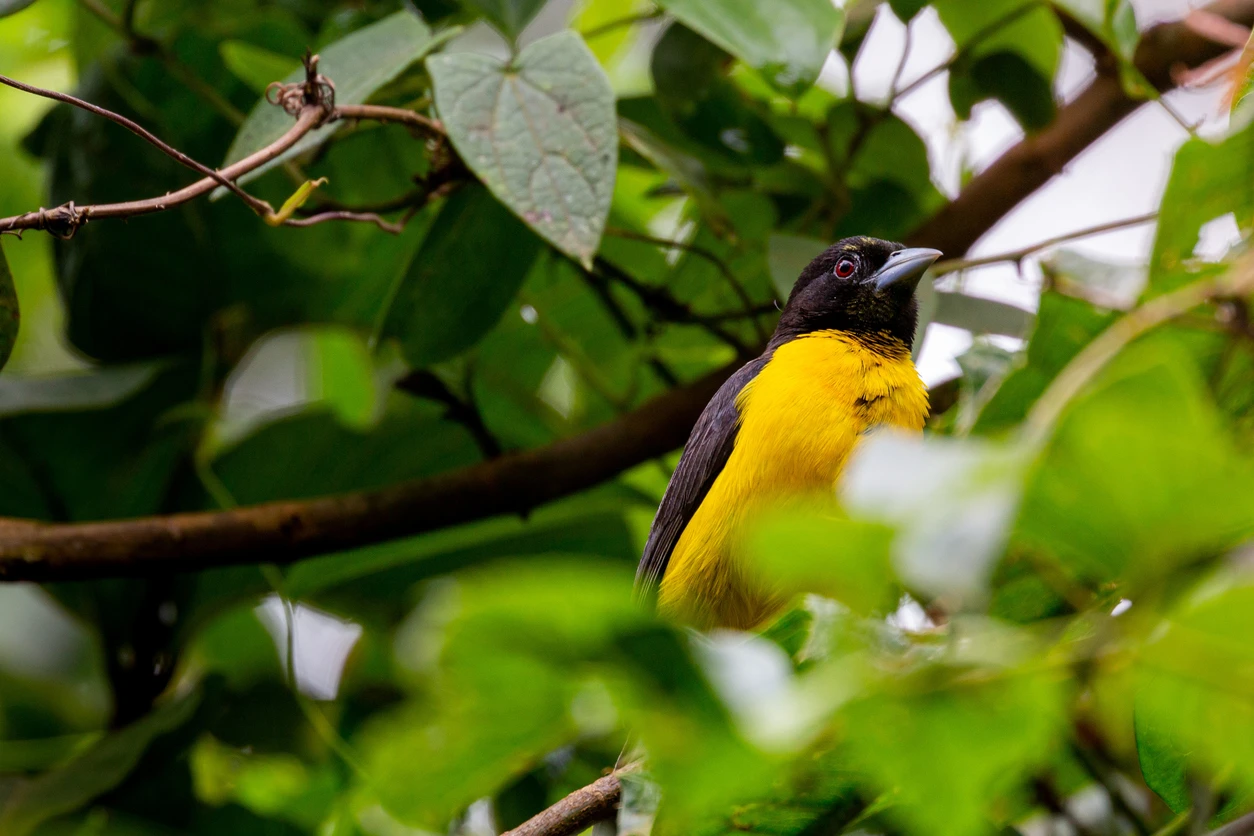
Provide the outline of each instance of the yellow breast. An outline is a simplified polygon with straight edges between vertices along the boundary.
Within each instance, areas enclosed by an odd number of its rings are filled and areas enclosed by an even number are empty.
[[[697,627],[753,628],[776,612],[782,603],[758,583],[747,582],[743,564],[736,554],[743,524],[766,504],[805,494],[830,491],[860,436],[880,424],[921,431],[928,411],[927,392],[912,363],[906,346],[896,339],[868,341],[838,331],[818,331],[778,347],[769,362],[736,398],[741,421],[732,455],[683,532],[671,556],[659,592],[659,610]]]

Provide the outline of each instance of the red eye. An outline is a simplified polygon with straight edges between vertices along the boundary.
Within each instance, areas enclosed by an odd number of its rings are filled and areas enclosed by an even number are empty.
[[[837,262],[834,271],[836,276],[842,278],[848,278],[854,273],[856,266],[853,260],[847,258],[843,258]]]

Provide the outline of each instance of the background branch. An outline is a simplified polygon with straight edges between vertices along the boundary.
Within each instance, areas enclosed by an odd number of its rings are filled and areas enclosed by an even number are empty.
[[[573,792],[557,803],[515,828],[506,832],[501,836],[571,836],[582,832],[594,824],[611,819],[616,815],[621,798],[622,786],[619,777],[614,773],[603,777],[591,784]]]

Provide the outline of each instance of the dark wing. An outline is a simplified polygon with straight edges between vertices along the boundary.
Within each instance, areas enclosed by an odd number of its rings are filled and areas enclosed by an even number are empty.
[[[669,483],[652,526],[636,576],[636,593],[650,598],[655,594],[667,567],[671,555],[682,533],[731,455],[741,419],[735,403],[738,394],[764,367],[768,358],[764,356],[748,363],[731,376],[720,388],[699,417]]]

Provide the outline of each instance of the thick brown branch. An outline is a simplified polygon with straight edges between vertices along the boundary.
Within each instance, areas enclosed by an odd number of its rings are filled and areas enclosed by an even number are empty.
[[[582,832],[594,824],[614,818],[621,798],[622,786],[617,775],[611,774],[570,794],[552,806],[515,828],[506,832],[501,836],[571,836]]]
[[[304,557],[430,531],[501,514],[521,513],[608,480],[629,468],[681,446],[695,417],[733,369],[727,367],[686,386],[669,391],[632,412],[581,435],[430,478],[377,490],[302,501],[275,502],[215,512],[188,513],[99,523],[48,524],[0,520],[0,580],[46,580],[157,573],[243,563],[285,563]]]

